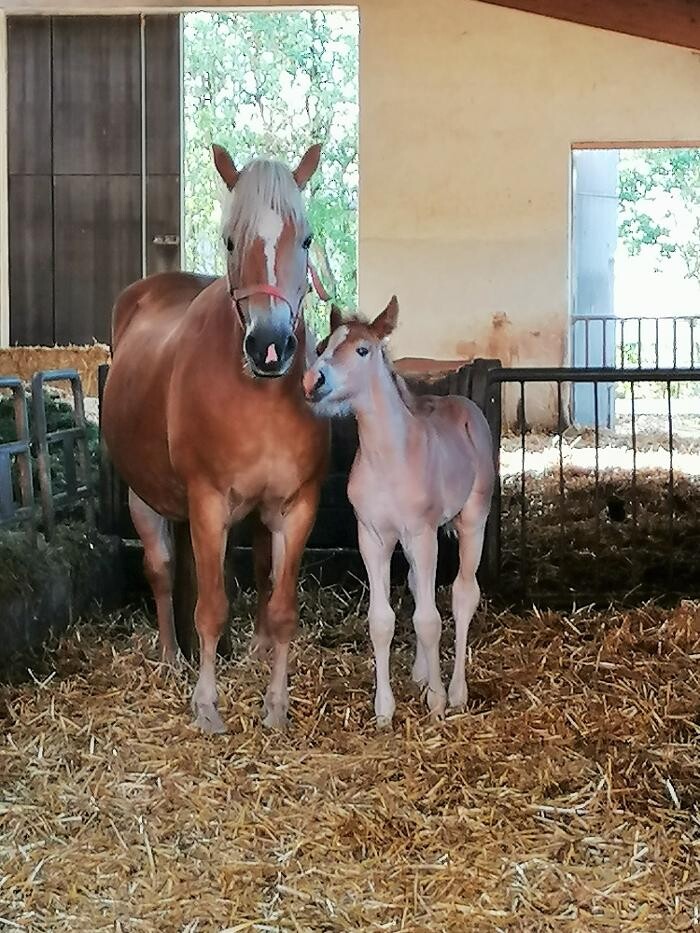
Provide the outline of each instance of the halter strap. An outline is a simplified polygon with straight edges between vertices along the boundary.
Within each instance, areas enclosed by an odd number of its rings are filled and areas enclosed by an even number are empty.
[[[295,311],[291,303],[281,290],[272,284],[262,283],[240,288],[231,289],[231,296],[242,322],[245,323],[240,306],[240,302],[256,294],[264,294],[282,301],[289,307],[292,318],[292,328],[296,329],[300,315],[303,297]],[[315,267],[309,258],[307,262],[307,270],[311,280],[312,286],[322,301],[330,301],[330,295],[322,284]]]

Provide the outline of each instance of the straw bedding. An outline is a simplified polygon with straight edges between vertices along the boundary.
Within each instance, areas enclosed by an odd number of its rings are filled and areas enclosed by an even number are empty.
[[[401,603],[393,668],[398,707],[394,732],[376,735],[371,718],[372,663],[363,619],[365,608],[343,592],[308,590],[303,595],[304,629],[297,647],[292,687],[292,727],[286,735],[263,733],[257,713],[266,670],[240,650],[237,659],[220,665],[221,707],[231,733],[214,739],[194,733],[185,707],[195,674],[169,672],[156,662],[153,626],[141,613],[117,615],[74,630],[28,684],[5,688],[0,700],[4,734],[0,751],[0,927],[35,931],[445,931],[686,931],[700,920],[700,682],[700,608],[688,602],[669,612],[648,606],[629,612],[509,615],[483,611],[473,627],[470,709],[434,726],[407,682],[411,659],[407,603]],[[249,604],[244,598],[236,608],[239,636],[250,635]]]
[[[598,456],[598,490],[595,483],[596,455],[593,431],[568,431],[560,441],[558,435],[533,434],[525,436],[525,535],[523,539],[522,444],[520,436],[504,436],[501,451],[502,576],[498,591],[510,600],[524,589],[530,598],[557,599],[563,604],[595,598],[630,599],[636,601],[663,593],[698,594],[700,583],[696,562],[700,541],[700,446],[696,437],[675,438],[672,461],[668,449],[668,435],[646,432],[637,436],[636,474],[630,436],[601,431]]]

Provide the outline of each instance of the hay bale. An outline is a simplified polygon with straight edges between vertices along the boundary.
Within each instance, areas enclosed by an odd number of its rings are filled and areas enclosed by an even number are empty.
[[[98,367],[102,364],[110,362],[110,349],[106,344],[95,343],[90,345],[80,346],[76,345],[58,346],[20,346],[0,348],[0,375],[14,375],[29,383],[35,372],[43,370],[74,369],[80,374],[84,396],[96,397],[98,393],[97,378]]]

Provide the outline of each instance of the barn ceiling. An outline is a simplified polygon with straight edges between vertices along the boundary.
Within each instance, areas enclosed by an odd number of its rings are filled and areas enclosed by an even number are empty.
[[[520,10],[572,22],[663,42],[700,51],[700,0],[541,0],[482,0],[493,5]]]

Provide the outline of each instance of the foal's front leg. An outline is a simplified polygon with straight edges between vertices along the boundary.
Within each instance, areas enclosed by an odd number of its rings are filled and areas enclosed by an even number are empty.
[[[435,717],[440,718],[444,716],[446,705],[446,692],[441,678],[439,653],[442,622],[435,600],[435,584],[438,552],[437,529],[427,529],[422,533],[406,539],[402,543],[412,570],[415,604],[413,622],[420,648],[416,655],[416,663],[422,662],[428,686],[427,699],[428,706]]]
[[[376,688],[374,705],[377,728],[385,728],[390,727],[395,709],[395,702],[390,683],[390,649],[395,627],[395,615],[389,601],[391,557],[396,543],[397,537],[383,537],[376,531],[367,527],[360,521],[358,525],[359,548],[365,565],[369,581],[370,593],[370,603],[368,617],[371,638],[375,655]]]

